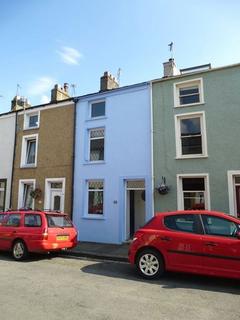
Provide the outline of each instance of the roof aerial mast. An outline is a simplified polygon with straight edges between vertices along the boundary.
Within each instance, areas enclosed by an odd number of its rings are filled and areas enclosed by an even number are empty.
[[[117,81],[120,87],[120,81],[122,69],[119,67],[117,73]]]
[[[173,59],[173,43],[172,41],[169,45],[168,43],[170,54],[171,52],[171,59]]]

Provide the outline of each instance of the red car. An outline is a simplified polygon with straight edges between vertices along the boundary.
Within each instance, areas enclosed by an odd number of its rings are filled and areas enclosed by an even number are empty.
[[[150,279],[155,278],[162,275],[166,270],[227,277],[240,279],[240,220],[232,216],[219,212],[195,210],[193,211],[181,211],[162,213],[158,214],[153,218],[142,228],[138,230],[135,234],[129,250],[129,260],[131,264],[135,264],[139,273],[144,277]]]
[[[77,232],[67,214],[53,212],[33,211],[28,211],[21,210],[17,211],[11,211],[0,213],[0,250],[11,251],[14,259],[17,260],[22,260],[27,257],[29,252],[46,252],[57,251],[62,249],[73,248],[77,243]]]

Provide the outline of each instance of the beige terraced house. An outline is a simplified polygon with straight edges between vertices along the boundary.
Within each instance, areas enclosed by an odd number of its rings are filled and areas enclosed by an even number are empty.
[[[12,110],[17,112],[15,149],[13,165],[12,201],[11,206],[13,209],[19,208],[26,208],[64,211],[71,214],[72,208],[72,192],[74,141],[74,120],[75,104],[72,98],[69,97],[67,84],[62,88],[56,84],[51,93],[51,102],[48,104],[31,107],[27,104],[19,109],[18,104],[18,100],[16,96],[12,103]]]

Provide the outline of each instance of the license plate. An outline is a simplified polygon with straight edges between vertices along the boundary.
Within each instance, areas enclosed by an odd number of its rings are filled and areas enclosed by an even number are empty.
[[[69,240],[69,236],[67,235],[60,235],[55,238],[58,240],[65,241]]]

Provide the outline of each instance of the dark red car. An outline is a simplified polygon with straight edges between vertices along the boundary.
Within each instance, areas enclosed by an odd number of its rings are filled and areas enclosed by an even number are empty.
[[[27,257],[29,252],[45,252],[58,251],[62,249],[66,249],[73,248],[77,243],[77,231],[73,225],[67,214],[55,212],[31,211],[20,210],[18,211],[9,211],[0,213],[0,250],[11,251],[15,260],[21,260]]]
[[[151,279],[162,275],[166,270],[227,277],[240,279],[240,219],[234,217],[220,212],[195,210],[193,211],[180,211],[163,213],[159,213],[153,218],[142,228],[138,230],[135,234],[129,250],[129,261],[136,266],[138,271],[143,277]]]

